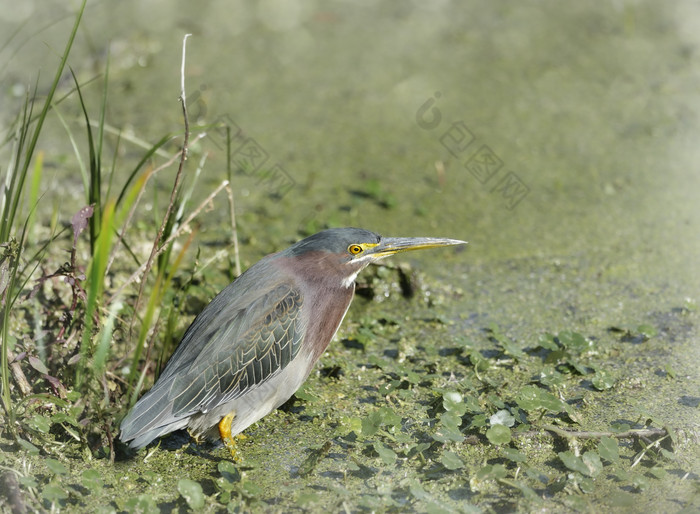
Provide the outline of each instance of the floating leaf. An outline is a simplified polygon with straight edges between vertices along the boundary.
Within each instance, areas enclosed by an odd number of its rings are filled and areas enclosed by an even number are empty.
[[[224,479],[229,482],[236,482],[240,481],[241,477],[240,472],[234,463],[225,459],[224,461],[219,462],[217,468],[219,472]]]
[[[557,386],[563,383],[564,379],[564,375],[555,369],[555,367],[551,365],[546,365],[540,373],[539,381],[544,385],[549,386],[547,387]]]
[[[504,445],[510,442],[512,438],[510,429],[506,426],[502,425],[495,425],[486,430],[486,436],[489,441],[494,445]]]
[[[83,472],[81,481],[82,485],[93,492],[96,492],[103,488],[104,483],[99,472],[94,469],[88,469]]]
[[[507,459],[513,462],[521,463],[527,460],[525,455],[516,449],[508,447],[502,447],[501,450],[502,455]]]
[[[332,445],[331,441],[326,441],[320,448],[312,450],[299,467],[298,471],[298,475],[302,477],[309,475],[323,458],[327,455]]]
[[[493,394],[489,394],[487,397],[488,402],[495,407],[499,409],[505,409],[506,405],[497,395]]]
[[[615,384],[615,380],[613,376],[608,372],[604,370],[597,370],[594,376],[591,380],[594,387],[599,390],[604,390],[612,388]]]
[[[527,385],[522,388],[516,399],[519,407],[526,411],[531,411],[541,409],[545,409],[555,413],[563,410],[567,410],[567,404],[552,394],[533,385]]]
[[[591,477],[582,476],[584,477],[577,477],[576,481],[578,486],[581,491],[587,494],[594,492],[594,483]]]
[[[664,367],[664,369],[666,373],[669,378],[674,379],[676,378],[676,373],[671,364],[667,362]]]
[[[19,476],[18,479],[18,483],[26,488],[37,488],[38,484],[35,478],[31,476],[27,475],[28,476]]]
[[[509,411],[504,409],[500,410],[490,417],[490,425],[503,425],[507,427],[512,427],[515,423],[515,419]]]
[[[453,452],[449,451],[444,451],[440,457],[440,461],[444,467],[450,470],[455,470],[464,467],[464,463],[458,455]]]
[[[579,472],[584,475],[589,475],[589,470],[580,457],[575,456],[571,451],[566,451],[564,452],[559,452],[558,455],[560,459],[568,469]]]
[[[430,495],[421,485],[417,480],[413,479],[409,479],[409,490],[411,494],[415,499],[424,501],[432,499]]]
[[[127,512],[150,514],[159,514],[160,510],[157,506],[155,501],[151,495],[144,494],[130,498],[125,505]]]
[[[615,432],[616,433],[620,433],[628,431],[632,428],[631,427],[630,425],[626,423],[612,423],[610,426],[611,431]]]
[[[600,456],[605,459],[612,463],[616,463],[619,459],[619,450],[618,443],[616,439],[609,437],[605,436],[600,439],[598,446],[598,451]]]
[[[54,503],[58,501],[67,499],[68,495],[64,488],[64,487],[54,483],[50,483],[45,486],[41,492],[43,498],[50,503]]]
[[[440,442],[461,442],[465,439],[460,430],[461,421],[460,417],[448,411],[442,414],[440,418],[440,423],[436,432],[433,436],[434,439]]]
[[[540,499],[536,491],[527,485],[523,482],[518,480],[509,480],[506,484],[519,490],[524,497],[530,500],[535,501]]]
[[[374,411],[362,420],[362,435],[365,437],[369,437],[377,433],[377,432],[381,426],[385,425],[397,427],[401,425],[401,417],[395,414],[393,410],[387,407],[383,407]]]
[[[492,364],[490,360],[482,356],[478,351],[474,350],[469,353],[469,358],[472,365],[477,372],[481,371],[485,371],[489,369]]]
[[[241,483],[241,490],[247,497],[252,498],[259,497],[263,493],[263,489],[258,485],[250,480],[246,480]]]
[[[588,340],[582,335],[579,333],[571,331],[564,331],[559,333],[557,337],[564,348],[575,354],[582,354],[592,348],[592,342]]]
[[[194,510],[198,510],[203,508],[205,503],[205,499],[201,485],[193,480],[187,479],[182,479],[178,481],[177,487],[180,494],[186,501],[190,508]]]
[[[609,495],[607,499],[607,503],[610,507],[620,509],[628,509],[633,508],[638,505],[638,500],[635,495],[627,492],[621,491],[614,491]]]
[[[600,459],[598,453],[591,451],[586,451],[582,457],[582,461],[588,469],[587,475],[591,477],[597,476],[602,470],[603,466]]]
[[[647,324],[642,324],[637,327],[637,331],[648,338],[651,338],[656,336],[657,335],[657,331],[655,327],[651,325]]]
[[[676,460],[676,455],[671,451],[667,450],[664,448],[660,448],[660,452],[665,458],[669,460],[674,461]]]
[[[488,420],[485,414],[478,414],[471,419],[471,424],[470,422],[469,428],[479,428],[487,425],[488,424]]]
[[[68,469],[60,461],[50,458],[45,459],[45,463],[51,472],[57,475],[62,475],[68,473]]]
[[[649,488],[649,479],[644,476],[635,474],[630,477],[631,478],[630,482],[632,486],[640,491],[643,491]]]
[[[447,412],[449,411],[461,417],[466,411],[466,405],[464,404],[462,395],[460,393],[453,391],[448,391],[443,394],[443,406]]]
[[[650,469],[649,468],[649,473],[653,475],[655,478],[659,479],[663,479],[667,477],[668,476],[668,472],[664,469],[659,467],[654,467]]]
[[[350,417],[346,416],[340,418],[340,422],[337,430],[338,434],[347,435],[353,432],[358,435],[362,433],[362,419],[358,417]]]
[[[473,396],[467,396],[464,400],[464,404],[467,412],[474,413],[478,413],[482,412],[482,409],[477,398]]]
[[[559,349],[559,347],[555,341],[554,337],[551,333],[546,333],[539,336],[538,341],[538,346],[546,350],[555,351]]]
[[[500,464],[496,464],[492,465],[487,465],[478,470],[475,476],[478,480],[488,480],[486,479],[495,480],[501,478],[505,478],[507,474],[507,471],[504,465]]]
[[[384,444],[380,442],[375,442],[373,445],[374,450],[375,450],[383,462],[388,465],[393,465],[397,459],[397,455],[394,451],[389,448]]]
[[[293,394],[298,399],[311,403],[315,402],[319,400],[319,398],[310,392],[306,390],[307,389],[303,386]]]
[[[296,500],[298,505],[302,508],[312,506],[320,501],[321,497],[317,493],[310,491],[303,491],[298,494]]]
[[[519,361],[525,360],[527,356],[523,350],[515,343],[503,337],[503,339],[499,339],[499,342],[502,347],[505,354],[510,356]]]

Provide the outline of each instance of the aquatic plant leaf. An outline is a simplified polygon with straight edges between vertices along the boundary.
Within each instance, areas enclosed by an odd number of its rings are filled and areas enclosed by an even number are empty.
[[[567,450],[567,451],[557,453],[560,459],[569,470],[578,472],[585,476],[589,475],[589,470],[580,457],[576,456],[572,452]]]
[[[88,469],[82,472],[81,482],[83,486],[93,492],[97,492],[101,490],[104,484],[100,474],[97,470],[93,469]]]
[[[464,467],[464,463],[458,455],[453,452],[445,450],[442,454],[440,458],[441,463],[446,469],[451,470],[455,470]]]
[[[617,440],[613,438],[604,436],[600,440],[597,447],[600,457],[614,463],[619,460],[619,449]]]
[[[601,462],[600,457],[597,452],[591,451],[586,451],[582,457],[582,461],[588,470],[587,475],[591,477],[595,477],[602,471],[603,467]]]
[[[443,394],[443,406],[445,410],[454,413],[455,415],[462,416],[466,411],[466,405],[464,404],[462,395],[459,393],[454,391],[450,391]]]
[[[44,461],[46,465],[53,474],[60,475],[67,474],[68,470],[63,463],[55,459],[48,458]]]
[[[478,470],[475,476],[478,480],[495,480],[501,478],[505,478],[507,475],[507,470],[503,464],[495,464],[493,465],[487,465]]]
[[[486,436],[489,441],[494,445],[501,445],[508,444],[512,439],[510,430],[507,426],[501,425],[494,425],[486,431]]]
[[[375,442],[373,445],[374,450],[375,450],[383,462],[388,465],[392,465],[396,462],[397,454],[391,449],[384,444],[380,442]]]
[[[602,391],[613,387],[615,383],[615,379],[608,371],[604,370],[598,370],[595,375],[591,380],[592,383],[595,388]]]
[[[521,452],[516,449],[507,447],[503,447],[501,450],[501,454],[507,459],[513,462],[521,463],[527,460],[526,456]]]
[[[41,495],[44,499],[50,503],[54,503],[58,501],[67,499],[68,495],[64,488],[58,484],[50,483],[44,487],[41,493]]]
[[[436,432],[433,436],[433,439],[440,442],[461,442],[465,439],[460,430],[461,420],[462,418],[448,411],[442,414],[440,418],[440,423]]]
[[[537,387],[538,386],[529,385],[522,388],[516,399],[518,406],[526,411],[531,411],[541,409],[545,409],[552,412],[560,412],[567,409],[567,404],[552,394]]]
[[[498,411],[490,417],[489,421],[492,426],[497,425],[503,425],[507,427],[512,427],[515,423],[515,419],[511,413],[507,409],[503,409]]]
[[[194,510],[198,510],[204,508],[205,500],[204,494],[200,484],[190,479],[180,479],[178,483],[177,487],[180,494],[186,501],[190,508]]]

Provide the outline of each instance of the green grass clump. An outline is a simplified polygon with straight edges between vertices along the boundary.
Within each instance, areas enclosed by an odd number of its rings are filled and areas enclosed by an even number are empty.
[[[1,225],[0,232],[0,388],[1,415],[0,432],[31,453],[47,452],[72,440],[74,451],[97,457],[115,458],[114,443],[122,413],[138,396],[153,368],[152,363],[165,360],[154,342],[174,340],[180,327],[172,321],[173,299],[185,295],[189,281],[173,286],[196,233],[188,227],[201,208],[189,207],[200,169],[185,191],[180,187],[188,141],[187,112],[185,106],[185,141],[167,163],[156,167],[156,157],[174,136],[168,134],[146,148],[133,169],[117,173],[120,138],[116,137],[114,157],[104,158],[109,64],[105,71],[98,115],[93,117],[84,89],[71,69],[75,88],[56,101],[57,86],[68,69],[68,59],[86,4],[82,2],[47,95],[40,99],[36,88],[28,96],[3,144],[12,148],[0,198]],[[45,122],[54,115],[64,128],[80,171],[85,203],[81,208],[65,202],[54,209],[49,228],[41,224],[37,210],[50,194],[50,184],[44,184],[43,164],[46,157],[41,150],[40,139]],[[180,165],[168,202],[162,206],[161,230],[144,229],[137,212],[144,196],[149,194],[149,181],[158,171],[179,161]],[[60,110],[72,101],[82,115],[81,130],[75,131]],[[152,250],[147,260],[132,249],[150,238]],[[176,249],[173,242],[187,230],[190,234]],[[163,318],[171,320],[159,331]],[[88,142],[81,151],[80,140]],[[111,170],[104,167],[111,160]]]

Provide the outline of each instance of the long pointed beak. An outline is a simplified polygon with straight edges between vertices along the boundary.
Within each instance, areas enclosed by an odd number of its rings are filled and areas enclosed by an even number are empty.
[[[378,245],[367,250],[366,254],[370,255],[374,260],[403,252],[417,250],[448,246],[467,244],[465,241],[443,238],[417,237],[413,238],[409,237],[404,237],[396,238],[388,237],[382,239]]]

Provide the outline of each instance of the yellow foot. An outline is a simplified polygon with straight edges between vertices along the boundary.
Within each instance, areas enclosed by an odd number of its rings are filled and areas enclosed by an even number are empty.
[[[235,418],[235,411],[223,417],[218,426],[220,436],[225,446],[229,451],[233,459],[237,462],[241,460],[238,454],[236,439],[244,439],[245,437],[243,434],[231,435],[231,427],[232,423]]]

